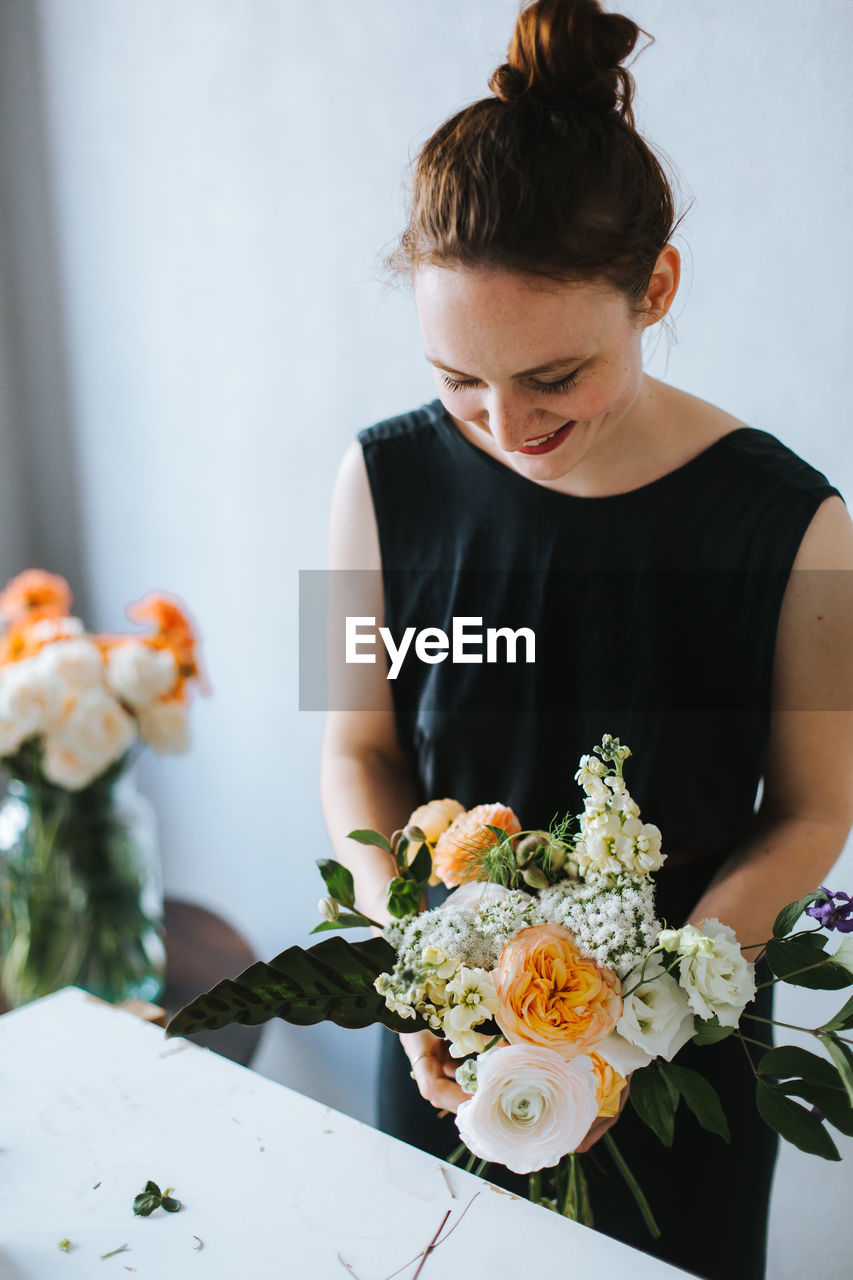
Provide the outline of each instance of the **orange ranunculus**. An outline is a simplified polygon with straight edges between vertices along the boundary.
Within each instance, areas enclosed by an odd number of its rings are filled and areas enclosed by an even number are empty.
[[[137,622],[154,624],[155,634],[145,640],[155,647],[167,649],[173,653],[178,667],[180,690],[188,679],[197,679],[205,692],[209,687],[201,668],[198,650],[198,642],[194,627],[181,603],[174,597],[156,592],[149,592],[143,599],[127,607],[127,616]]]
[[[439,837],[434,847],[433,872],[448,888],[487,878],[478,856],[498,843],[498,837],[487,828],[494,825],[512,835],[522,830],[519,821],[512,809],[499,803],[478,805],[469,811],[461,813]]]
[[[591,1051],[590,1056],[595,1071],[597,1083],[597,1094],[599,1106],[598,1117],[609,1118],[617,1115],[619,1111],[621,1095],[627,1083],[626,1079],[621,1075],[597,1053]]]
[[[0,611],[10,619],[15,619],[23,615],[30,615],[30,620],[34,620],[32,616],[35,610],[39,618],[64,616],[69,614],[72,601],[72,594],[67,582],[60,576],[38,569],[31,569],[22,572],[8,582],[0,595]]]
[[[556,1050],[568,1058],[584,1053],[610,1033],[622,1012],[621,985],[616,974],[581,953],[572,934],[561,925],[550,924],[525,928],[506,944],[499,958],[493,978],[498,997],[497,1023],[510,1042],[539,1044]]]

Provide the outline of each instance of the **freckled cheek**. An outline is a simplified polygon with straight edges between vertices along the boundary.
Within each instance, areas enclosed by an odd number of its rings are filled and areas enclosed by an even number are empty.
[[[624,382],[614,379],[587,387],[579,387],[575,397],[570,402],[571,413],[576,420],[583,421],[594,420],[622,406],[628,395]]]

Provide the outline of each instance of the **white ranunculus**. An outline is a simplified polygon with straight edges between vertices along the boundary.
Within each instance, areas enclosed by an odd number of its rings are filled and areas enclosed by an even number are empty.
[[[135,709],[143,707],[174,691],[178,676],[177,664],[174,656],[170,651],[156,648],[139,640],[129,640],[112,647],[107,656],[106,677],[108,685],[119,698]]]
[[[639,986],[635,985],[640,976],[640,967],[623,979],[623,1012],[616,1026],[617,1032],[628,1041],[652,1055],[670,1061],[678,1051],[694,1035],[694,1019],[685,993],[674,978],[668,973],[656,955],[645,966],[644,982]]]
[[[67,691],[103,685],[104,665],[99,647],[87,638],[81,637],[64,639],[45,645],[34,659],[45,679],[62,697]]]
[[[177,700],[170,700],[165,702],[154,702],[149,706],[139,708],[137,714],[140,736],[159,754],[178,754],[186,752],[190,743],[188,718],[186,706]]]
[[[735,1027],[745,1006],[755,995],[754,965],[744,958],[733,929],[712,918],[703,921],[698,931],[689,925],[679,932],[686,951],[679,944],[679,983],[686,993],[690,1008],[699,1018],[708,1019],[716,1015],[722,1026]],[[696,934],[706,941],[700,942]]]
[[[586,1135],[598,1112],[596,1075],[591,1059],[584,1055],[567,1061],[552,1049],[531,1045],[496,1046],[477,1058],[477,1090],[473,1097],[460,1105],[455,1123],[464,1142],[478,1158],[504,1165],[516,1173],[524,1174],[556,1165],[563,1156],[574,1150]]]
[[[102,686],[85,688],[65,698],[62,716],[53,722],[51,736],[54,742],[61,743],[95,770],[95,776],[125,753],[137,738],[136,722]]]
[[[28,738],[43,731],[59,707],[59,692],[46,677],[37,656],[6,664],[0,671],[0,720],[7,724],[6,741],[14,743],[8,750],[15,750],[19,744]],[[14,725],[14,732],[8,727]]]

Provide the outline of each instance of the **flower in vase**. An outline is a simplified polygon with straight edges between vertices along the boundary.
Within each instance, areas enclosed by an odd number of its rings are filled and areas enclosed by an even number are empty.
[[[482,855],[499,843],[499,838],[489,827],[498,827],[511,836],[522,830],[519,821],[512,809],[499,803],[477,805],[469,811],[461,813],[439,837],[434,847],[433,872],[449,889],[473,881],[487,879],[481,860]]]
[[[563,1156],[574,1150],[587,1133],[599,1110],[597,1079],[592,1060],[586,1056],[567,1061],[561,1054],[540,1045],[496,1046],[477,1057],[476,1094],[460,1105],[455,1122],[466,1147],[481,1159],[504,1165],[520,1175],[556,1165]]]
[[[44,774],[58,785],[77,790],[92,781],[110,765],[124,754],[137,738],[136,722],[103,687],[89,687],[70,693],[65,697],[62,716],[53,722],[45,739]]]
[[[61,577],[39,569],[30,569],[19,574],[8,582],[0,595],[0,611],[11,619],[37,612],[43,617],[64,615],[69,612],[73,597],[67,582]]]
[[[138,708],[136,712],[140,737],[159,754],[180,754],[186,752],[190,744],[188,714],[186,705],[180,697],[173,697],[159,700]]]
[[[58,695],[68,691],[97,686],[102,688],[104,676],[104,666],[99,647],[83,635],[45,643],[35,660],[38,668],[46,682],[56,690]]]
[[[622,1012],[621,985],[615,973],[581,953],[572,934],[560,924],[545,924],[523,929],[503,947],[494,975],[498,1004],[496,1021],[510,1043],[534,1043],[554,1049],[567,1058],[586,1053],[588,1047],[605,1038],[613,1029]]]
[[[28,658],[0,668],[0,755],[12,754],[24,740],[41,732],[60,710],[60,693],[48,678],[36,658]]]
[[[173,692],[178,680],[178,668],[174,654],[168,649],[156,648],[143,640],[130,639],[110,646],[106,656],[106,681],[113,693],[125,703],[135,709],[143,707]]]
[[[170,651],[177,664],[179,681],[176,692],[181,693],[187,679],[198,679],[202,685],[206,683],[201,672],[197,638],[194,627],[180,602],[175,598],[159,592],[149,592],[143,599],[129,606],[126,611],[128,617],[137,622],[154,624],[155,631],[148,641],[153,647]]]

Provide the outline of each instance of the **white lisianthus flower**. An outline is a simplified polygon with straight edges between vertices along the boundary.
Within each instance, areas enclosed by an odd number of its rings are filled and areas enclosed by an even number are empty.
[[[664,931],[680,934],[677,948],[679,955],[679,983],[686,993],[689,1006],[699,1018],[708,1019],[716,1015],[722,1026],[736,1027],[744,1007],[755,995],[754,965],[744,958],[733,930],[712,917],[704,921],[700,930],[690,925],[679,931]]]
[[[5,741],[6,753],[12,753],[25,739],[43,731],[57,711],[60,704],[59,692],[46,676],[37,656],[7,664],[0,671],[0,721],[6,724]]]
[[[55,744],[59,743],[79,757],[80,761],[88,763],[96,776],[125,753],[137,738],[135,721],[103,687],[89,687],[65,697],[61,716],[51,723],[50,739],[55,753],[60,749]]]
[[[82,637],[64,639],[45,645],[34,659],[45,679],[62,695],[68,690],[75,690],[103,685],[104,665],[100,650],[90,639]]]
[[[460,1105],[455,1123],[464,1142],[478,1158],[504,1165],[516,1173],[525,1174],[556,1165],[563,1156],[574,1150],[586,1135],[598,1112],[596,1075],[591,1059],[584,1055],[567,1061],[552,1049],[531,1045],[513,1045],[505,1047],[497,1046],[479,1055],[477,1062],[477,1088],[474,1096]]]
[[[678,1051],[694,1034],[694,1020],[685,994],[675,979],[665,971],[664,964],[655,956],[646,964],[644,980],[640,986],[634,986],[640,977],[641,967],[629,974],[623,981],[623,1013],[616,1025],[616,1030],[622,1037],[651,1055],[670,1061]]]
[[[185,704],[175,699],[170,699],[138,708],[137,713],[140,737],[159,754],[180,754],[187,751],[190,743],[188,716]]]
[[[628,1040],[615,1029],[604,1039],[593,1046],[594,1052],[604,1059],[613,1069],[625,1078],[632,1072],[650,1064],[654,1057],[651,1053]]]
[[[135,709],[143,707],[172,692],[176,685],[178,674],[176,659],[170,651],[156,648],[139,640],[130,640],[111,647],[107,657],[106,672],[107,683],[117,697]]]

